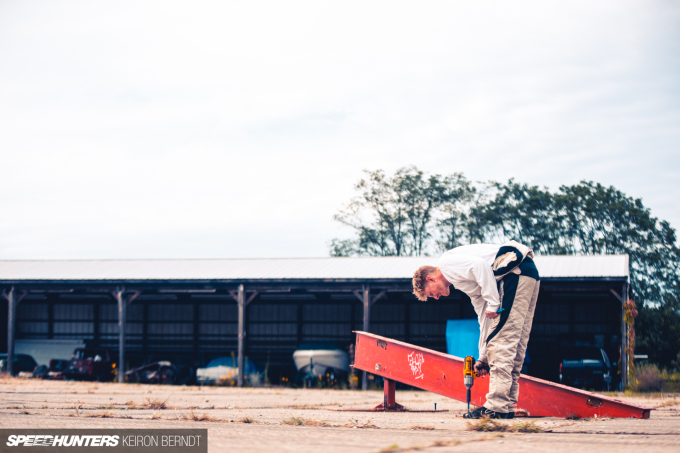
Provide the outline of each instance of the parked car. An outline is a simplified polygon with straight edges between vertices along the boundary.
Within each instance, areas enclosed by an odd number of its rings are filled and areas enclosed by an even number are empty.
[[[324,381],[327,385],[332,385],[349,373],[349,354],[340,348],[336,343],[328,342],[311,342],[307,343],[302,343],[297,350],[293,353],[293,357],[298,373],[298,378],[311,385],[311,381],[317,380]]]
[[[49,365],[49,369],[43,379],[59,380],[63,380],[64,376],[63,371],[68,367],[69,361],[60,359],[51,359]]]
[[[65,379],[84,380],[94,380],[102,382],[111,381],[113,378],[113,374],[116,364],[112,362],[110,352],[104,348],[79,348],[74,351],[72,358],[62,373]]]
[[[177,383],[179,371],[177,366],[168,361],[157,361],[128,371],[125,375],[128,382],[132,382],[158,384],[173,384]]]
[[[235,357],[222,357],[212,360],[205,368],[198,368],[196,372],[196,377],[198,385],[215,384],[221,384],[232,385],[238,380],[238,365]],[[244,361],[244,381],[248,382],[251,386],[258,386],[262,379],[262,373],[256,365],[250,360],[246,358]]]
[[[588,389],[609,390],[612,380],[611,372],[612,368],[608,356],[604,350],[595,346],[572,346],[567,348],[563,356],[563,359],[559,366],[560,378],[560,383],[571,386]]]
[[[19,375],[19,373],[24,372],[32,373],[38,365],[31,355],[23,354],[14,354],[13,360],[13,364],[12,375],[15,376]],[[0,354],[0,371],[5,372],[7,371],[7,355],[7,353]]]

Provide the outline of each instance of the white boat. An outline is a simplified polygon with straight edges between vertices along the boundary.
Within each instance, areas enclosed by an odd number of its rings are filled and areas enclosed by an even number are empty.
[[[293,359],[299,374],[314,376],[324,376],[327,371],[332,372],[342,371],[349,373],[349,355],[337,345],[333,343],[322,342],[324,343],[303,343],[293,354]]]

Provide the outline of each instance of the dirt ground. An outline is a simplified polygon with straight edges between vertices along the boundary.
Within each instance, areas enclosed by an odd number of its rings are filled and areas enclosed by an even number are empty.
[[[232,450],[254,452],[392,452],[421,450],[439,453],[467,451],[471,448],[524,453],[549,451],[553,453],[590,451],[623,453],[644,451],[680,452],[680,394],[655,395],[642,397],[618,396],[623,400],[655,408],[649,420],[619,419],[570,420],[550,418],[518,419],[499,423],[516,430],[519,423],[532,422],[531,428],[539,428],[541,432],[472,432],[462,417],[466,405],[428,392],[397,391],[397,401],[411,409],[432,410],[437,403],[437,412],[381,413],[334,411],[329,409],[366,409],[382,402],[382,392],[372,391],[310,390],[277,388],[267,389],[241,389],[225,387],[183,387],[128,384],[25,380],[0,377],[0,428],[209,428],[209,452]]]

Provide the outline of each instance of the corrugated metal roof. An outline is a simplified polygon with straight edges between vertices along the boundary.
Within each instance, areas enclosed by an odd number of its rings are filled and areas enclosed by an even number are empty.
[[[438,257],[340,257],[332,258],[254,259],[189,259],[167,260],[0,260],[0,281],[35,280],[236,280],[324,279],[345,280],[382,279],[410,279],[415,269],[423,265],[436,265]],[[601,256],[537,256],[535,260],[542,278],[629,277],[628,255],[605,255]]]

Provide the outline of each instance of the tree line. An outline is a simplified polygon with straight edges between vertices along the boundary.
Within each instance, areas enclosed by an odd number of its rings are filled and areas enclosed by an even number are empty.
[[[478,243],[500,243],[514,239],[531,247],[539,254],[574,255],[628,254],[630,258],[631,290],[633,299],[649,310],[640,312],[642,324],[650,324],[651,316],[657,316],[662,309],[668,316],[677,318],[680,307],[680,254],[675,231],[668,222],[655,218],[641,200],[630,197],[614,187],[607,187],[591,181],[583,181],[574,185],[564,185],[555,190],[510,180],[506,182],[474,182],[457,172],[450,175],[431,174],[410,166],[398,170],[391,176],[380,170],[364,170],[364,177],[355,184],[356,195],[333,218],[352,229],[352,238],[330,240],[330,256],[395,256],[436,255],[457,246]],[[680,328],[670,333],[680,348]]]

